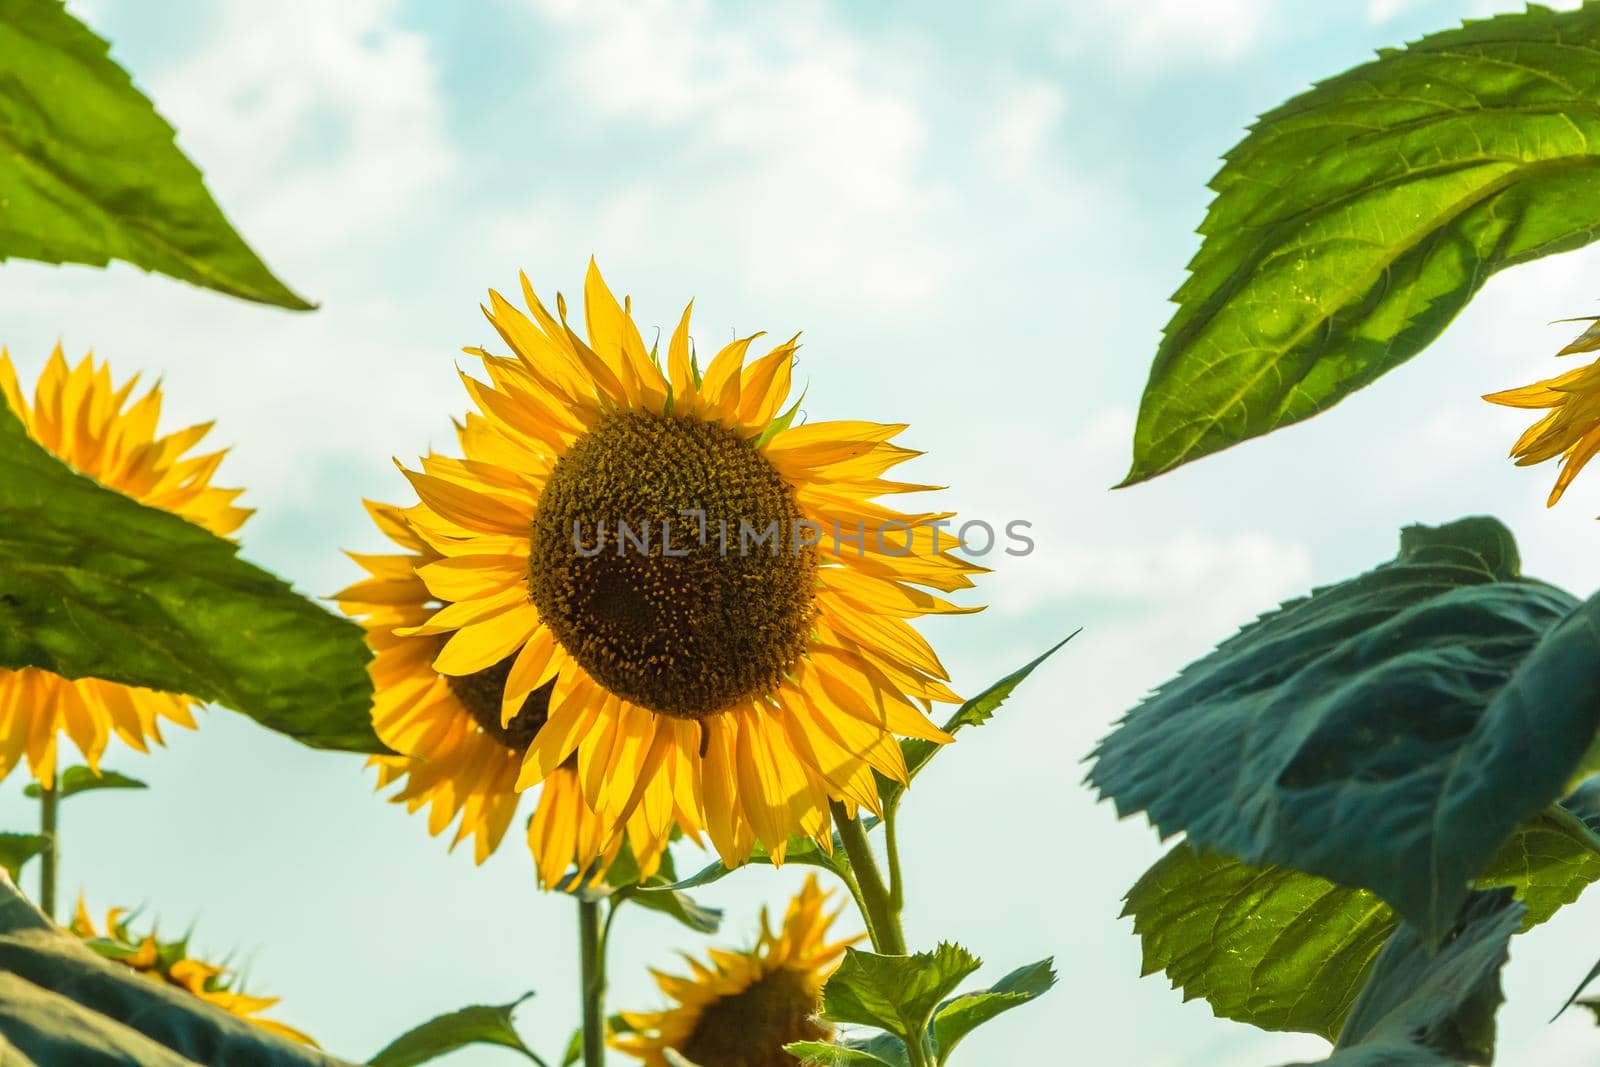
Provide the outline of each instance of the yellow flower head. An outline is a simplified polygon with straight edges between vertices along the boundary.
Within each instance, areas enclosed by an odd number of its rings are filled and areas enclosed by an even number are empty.
[[[1486,395],[1483,399],[1506,406],[1533,409],[1549,409],[1517,441],[1510,452],[1519,466],[1529,466],[1561,456],[1561,468],[1546,505],[1554,506],[1581,470],[1600,449],[1600,361],[1528,386]],[[1600,349],[1600,322],[1559,352],[1558,356]]]
[[[752,336],[726,344],[702,371],[692,356],[687,308],[670,338],[664,366],[591,264],[585,287],[586,340],[569,327],[563,298],[553,316],[522,279],[530,318],[492,291],[486,315],[513,354],[499,357],[475,348],[488,381],[462,376],[477,409],[465,423],[462,460],[432,455],[408,475],[422,502],[404,514],[410,529],[438,558],[415,571],[441,609],[426,622],[398,632],[444,638],[432,666],[446,677],[474,678],[502,670],[501,721],[512,724],[531,695],[548,685],[546,721],[524,753],[516,788],[529,788],[574,761],[585,804],[611,831],[642,812],[648,833],[664,837],[674,810],[687,831],[704,827],[725,863],[743,863],[758,840],[781,863],[791,833],[830,842],[830,799],[852,813],[880,806],[873,772],[904,782],[907,774],[895,735],[949,740],[926,716],[932,702],[957,702],[937,656],[908,620],[958,609],[932,592],[966,588],[979,568],[955,555],[943,513],[904,514],[875,501],[881,495],[934,488],[884,479],[887,470],[917,454],[889,442],[905,427],[857,421],[796,424],[789,398],[794,339],[747,363]]]
[[[174,986],[261,1028],[293,1041],[315,1047],[317,1043],[307,1035],[284,1024],[258,1016],[279,1003],[280,998],[251,996],[243,992],[227,968],[188,957],[187,941],[161,942],[153,929],[142,936],[134,935],[129,928],[129,915],[125,909],[113,908],[107,914],[104,930],[97,930],[80,895],[69,930],[102,956],[124,965],[150,980]]]
[[[58,345],[40,375],[31,405],[25,400],[8,354],[0,349],[0,397],[34,440],[79,472],[146,505],[169,511],[222,537],[234,533],[251,512],[233,505],[241,490],[217,488],[210,483],[223,458],[223,451],[188,456],[210,429],[209,422],[160,436],[156,434],[162,399],[159,386],[132,400],[138,376],[114,387],[108,366],[87,356],[70,370]],[[63,731],[94,769],[113,734],[139,751],[147,751],[149,742],[161,743],[160,720],[194,728],[192,710],[199,703],[188,697],[91,679],[68,680],[40,669],[0,670],[0,778],[6,777],[24,756],[34,776],[47,786],[54,782],[58,735]]]
[[[612,1047],[636,1057],[649,1067],[668,1067],[665,1050],[672,1049],[700,1067],[792,1067],[799,1062],[783,1049],[791,1041],[830,1041],[834,1030],[818,1016],[822,987],[846,951],[860,936],[828,942],[828,930],[839,911],[825,912],[827,897],[812,874],[788,907],[781,928],[774,934],[764,910],[759,943],[749,951],[711,950],[707,964],[685,957],[693,973],[680,977],[652,971],[661,990],[677,1005],[659,1012],[621,1014],[631,1032],[611,1038]]]
[[[368,763],[378,769],[378,790],[400,784],[390,799],[414,811],[427,808],[429,833],[437,835],[456,825],[452,847],[472,837],[476,862],[482,863],[499,845],[518,808],[520,797],[516,785],[525,751],[547,721],[549,683],[528,694],[509,721],[501,721],[502,693],[512,661],[507,659],[473,675],[446,676],[431,665],[445,641],[441,636],[411,632],[434,619],[442,607],[417,575],[418,569],[442,558],[410,530],[399,508],[367,501],[369,515],[402,552],[378,555],[350,554],[369,576],[336,595],[342,609],[361,620],[374,655],[369,669],[374,685],[373,721],[380,739],[400,756],[373,756]],[[580,883],[596,882],[620,851],[623,836],[605,827],[583,801],[573,760],[545,779],[527,834],[541,886],[553,887],[573,865],[585,874]],[[655,872],[668,841],[673,813],[648,821],[642,812],[629,825],[634,853],[644,877]],[[665,827],[654,833],[646,823]]]

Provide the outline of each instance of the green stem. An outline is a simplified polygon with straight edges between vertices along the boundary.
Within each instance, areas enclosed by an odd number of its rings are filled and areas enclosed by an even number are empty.
[[[904,901],[904,884],[902,879],[900,857],[897,832],[897,803],[892,802],[886,807],[884,819],[889,882],[889,891],[890,905],[897,915],[903,911]]]
[[[56,912],[57,877],[60,854],[58,824],[59,793],[54,787],[41,784],[40,803],[40,821],[41,835],[47,843],[40,855],[40,907],[46,916],[54,920]]]
[[[900,910],[885,884],[867,839],[865,829],[860,821],[849,817],[840,802],[832,801],[830,808],[859,889],[858,899],[875,951],[891,955],[906,955],[906,946],[900,919]]]
[[[584,1067],[603,1067],[605,1058],[604,1026],[605,1020],[603,1005],[605,987],[604,938],[600,922],[599,901],[578,897],[579,918],[583,1036],[582,1041]]]

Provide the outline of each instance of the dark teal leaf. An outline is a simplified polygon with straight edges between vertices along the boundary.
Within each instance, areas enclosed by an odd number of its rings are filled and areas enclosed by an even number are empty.
[[[1438,528],[1410,527],[1395,561],[1287,604],[1247,627],[1144,701],[1099,747],[1090,780],[1126,814],[1144,810],[1163,835],[1185,832],[1191,845],[1239,857],[1250,866],[1286,866],[1373,891],[1433,940],[1449,929],[1470,888],[1514,829],[1557,798],[1600,720],[1600,599],[1579,605],[1565,592],[1518,576],[1510,534],[1493,519],[1469,519]]]
[[[12,257],[103,266],[116,259],[238,297],[294,309],[312,307],[283,285],[235,232],[206,189],[198,169],[176,148],[173,131],[108,54],[107,44],[69,14],[58,0],[0,0],[0,173],[0,260]]]
[[[1436,953],[1419,933],[1403,925],[1379,953],[1372,975],[1356,1002],[1327,1063],[1335,1067],[1378,1067],[1487,1064],[1493,1061],[1496,1011],[1503,1000],[1499,974],[1508,956],[1509,939],[1521,925],[1523,908],[1506,889],[1472,894],[1458,922]]]
[[[0,401],[0,668],[39,667],[72,679],[87,676],[185,694],[232,708],[273,729],[315,747],[370,752],[385,751],[371,729],[367,646],[360,628],[297,594],[283,581],[237,557],[237,546],[165,511],[147,507],[75,473],[29,439],[13,413]]]
[[[397,1038],[368,1061],[369,1067],[413,1067],[474,1045],[487,1045],[507,1048],[520,1053],[531,1062],[542,1065],[543,1061],[525,1045],[512,1024],[514,1010],[533,994],[529,993],[509,1003],[497,1006],[473,1005],[430,1019]]]
[[[843,961],[823,988],[823,1017],[836,1023],[875,1026],[908,1042],[922,1040],[936,1008],[965,977],[977,969],[982,962],[957,944],[941,943],[936,950],[908,955],[881,955],[848,948]]]
[[[57,775],[56,789],[60,798],[64,799],[83,792],[105,789],[147,789],[146,783],[109,769],[102,769],[97,772],[85,766],[75,765]],[[24,787],[24,796],[36,799],[42,797],[42,788],[35,782]]]
[[[985,725],[1009,696],[1036,668],[1082,631],[1075,631],[1022,667],[996,682],[958,708],[942,727],[947,733],[954,734],[967,727]],[[922,739],[908,738],[900,742],[909,777],[914,778],[943,746]],[[901,784],[879,776],[878,786],[886,808],[897,803],[906,788]]]
[[[1048,958],[1012,971],[986,989],[961,994],[940,1006],[933,1019],[933,1039],[942,1060],[946,1059],[961,1040],[975,1028],[1003,1013],[1038,998],[1051,989],[1056,982],[1052,959]]]
[[[1210,186],[1217,194],[1199,231],[1204,237],[1152,365],[1137,421],[1129,484],[1314,415],[1417,354],[1431,344],[1495,271],[1591,242],[1600,232],[1600,7],[1589,5],[1566,13],[1538,7],[1435,34],[1323,82],[1265,115],[1230,153]]]
[[[29,860],[45,852],[49,845],[49,838],[39,834],[7,832],[0,832],[0,869],[3,869],[14,883],[19,881],[22,869]]]
[[[14,1049],[20,1064],[30,1062],[39,1067],[216,1067],[351,1067],[319,1050],[294,1043],[167,984],[152,981],[119,964],[104,959],[47,920],[10,885],[0,879],[0,1050],[8,1067]]]

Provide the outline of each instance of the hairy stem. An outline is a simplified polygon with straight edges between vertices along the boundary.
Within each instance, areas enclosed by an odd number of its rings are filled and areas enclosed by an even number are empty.
[[[854,873],[859,892],[858,899],[875,951],[883,954],[898,955],[907,954],[900,918],[900,910],[893,900],[871,851],[864,827],[859,819],[849,817],[840,803],[835,801],[829,803],[841,841]]]

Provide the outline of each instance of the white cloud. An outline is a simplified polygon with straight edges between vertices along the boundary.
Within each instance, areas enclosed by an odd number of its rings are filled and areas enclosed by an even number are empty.
[[[1041,81],[1031,81],[1008,87],[998,94],[993,111],[995,121],[982,138],[980,156],[997,178],[1010,184],[1027,184],[1039,177],[1046,154],[1059,136],[1067,102],[1065,93],[1055,84]]]
[[[662,167],[631,160],[625,190],[604,212],[599,224],[617,230],[649,223],[653,240],[669,246],[678,236],[699,246],[708,231],[739,261],[761,263],[761,284],[773,291],[827,288],[844,270],[863,297],[899,303],[925,300],[938,290],[951,266],[948,250],[929,236],[928,219],[945,194],[928,178],[927,135],[916,66],[852,36],[819,8],[786,8],[777,15],[732,19],[716,16],[706,3],[581,4],[565,0],[543,0],[535,7],[556,33],[558,96],[604,135],[624,145],[647,133],[672,145]]]
[[[1257,48],[1263,42],[1280,0],[1150,0],[1134,9],[1120,0],[1089,0],[1066,8],[1070,13],[1062,37],[1063,51],[1076,55],[1091,51],[1108,51],[1124,66],[1137,70],[1234,62]]]

